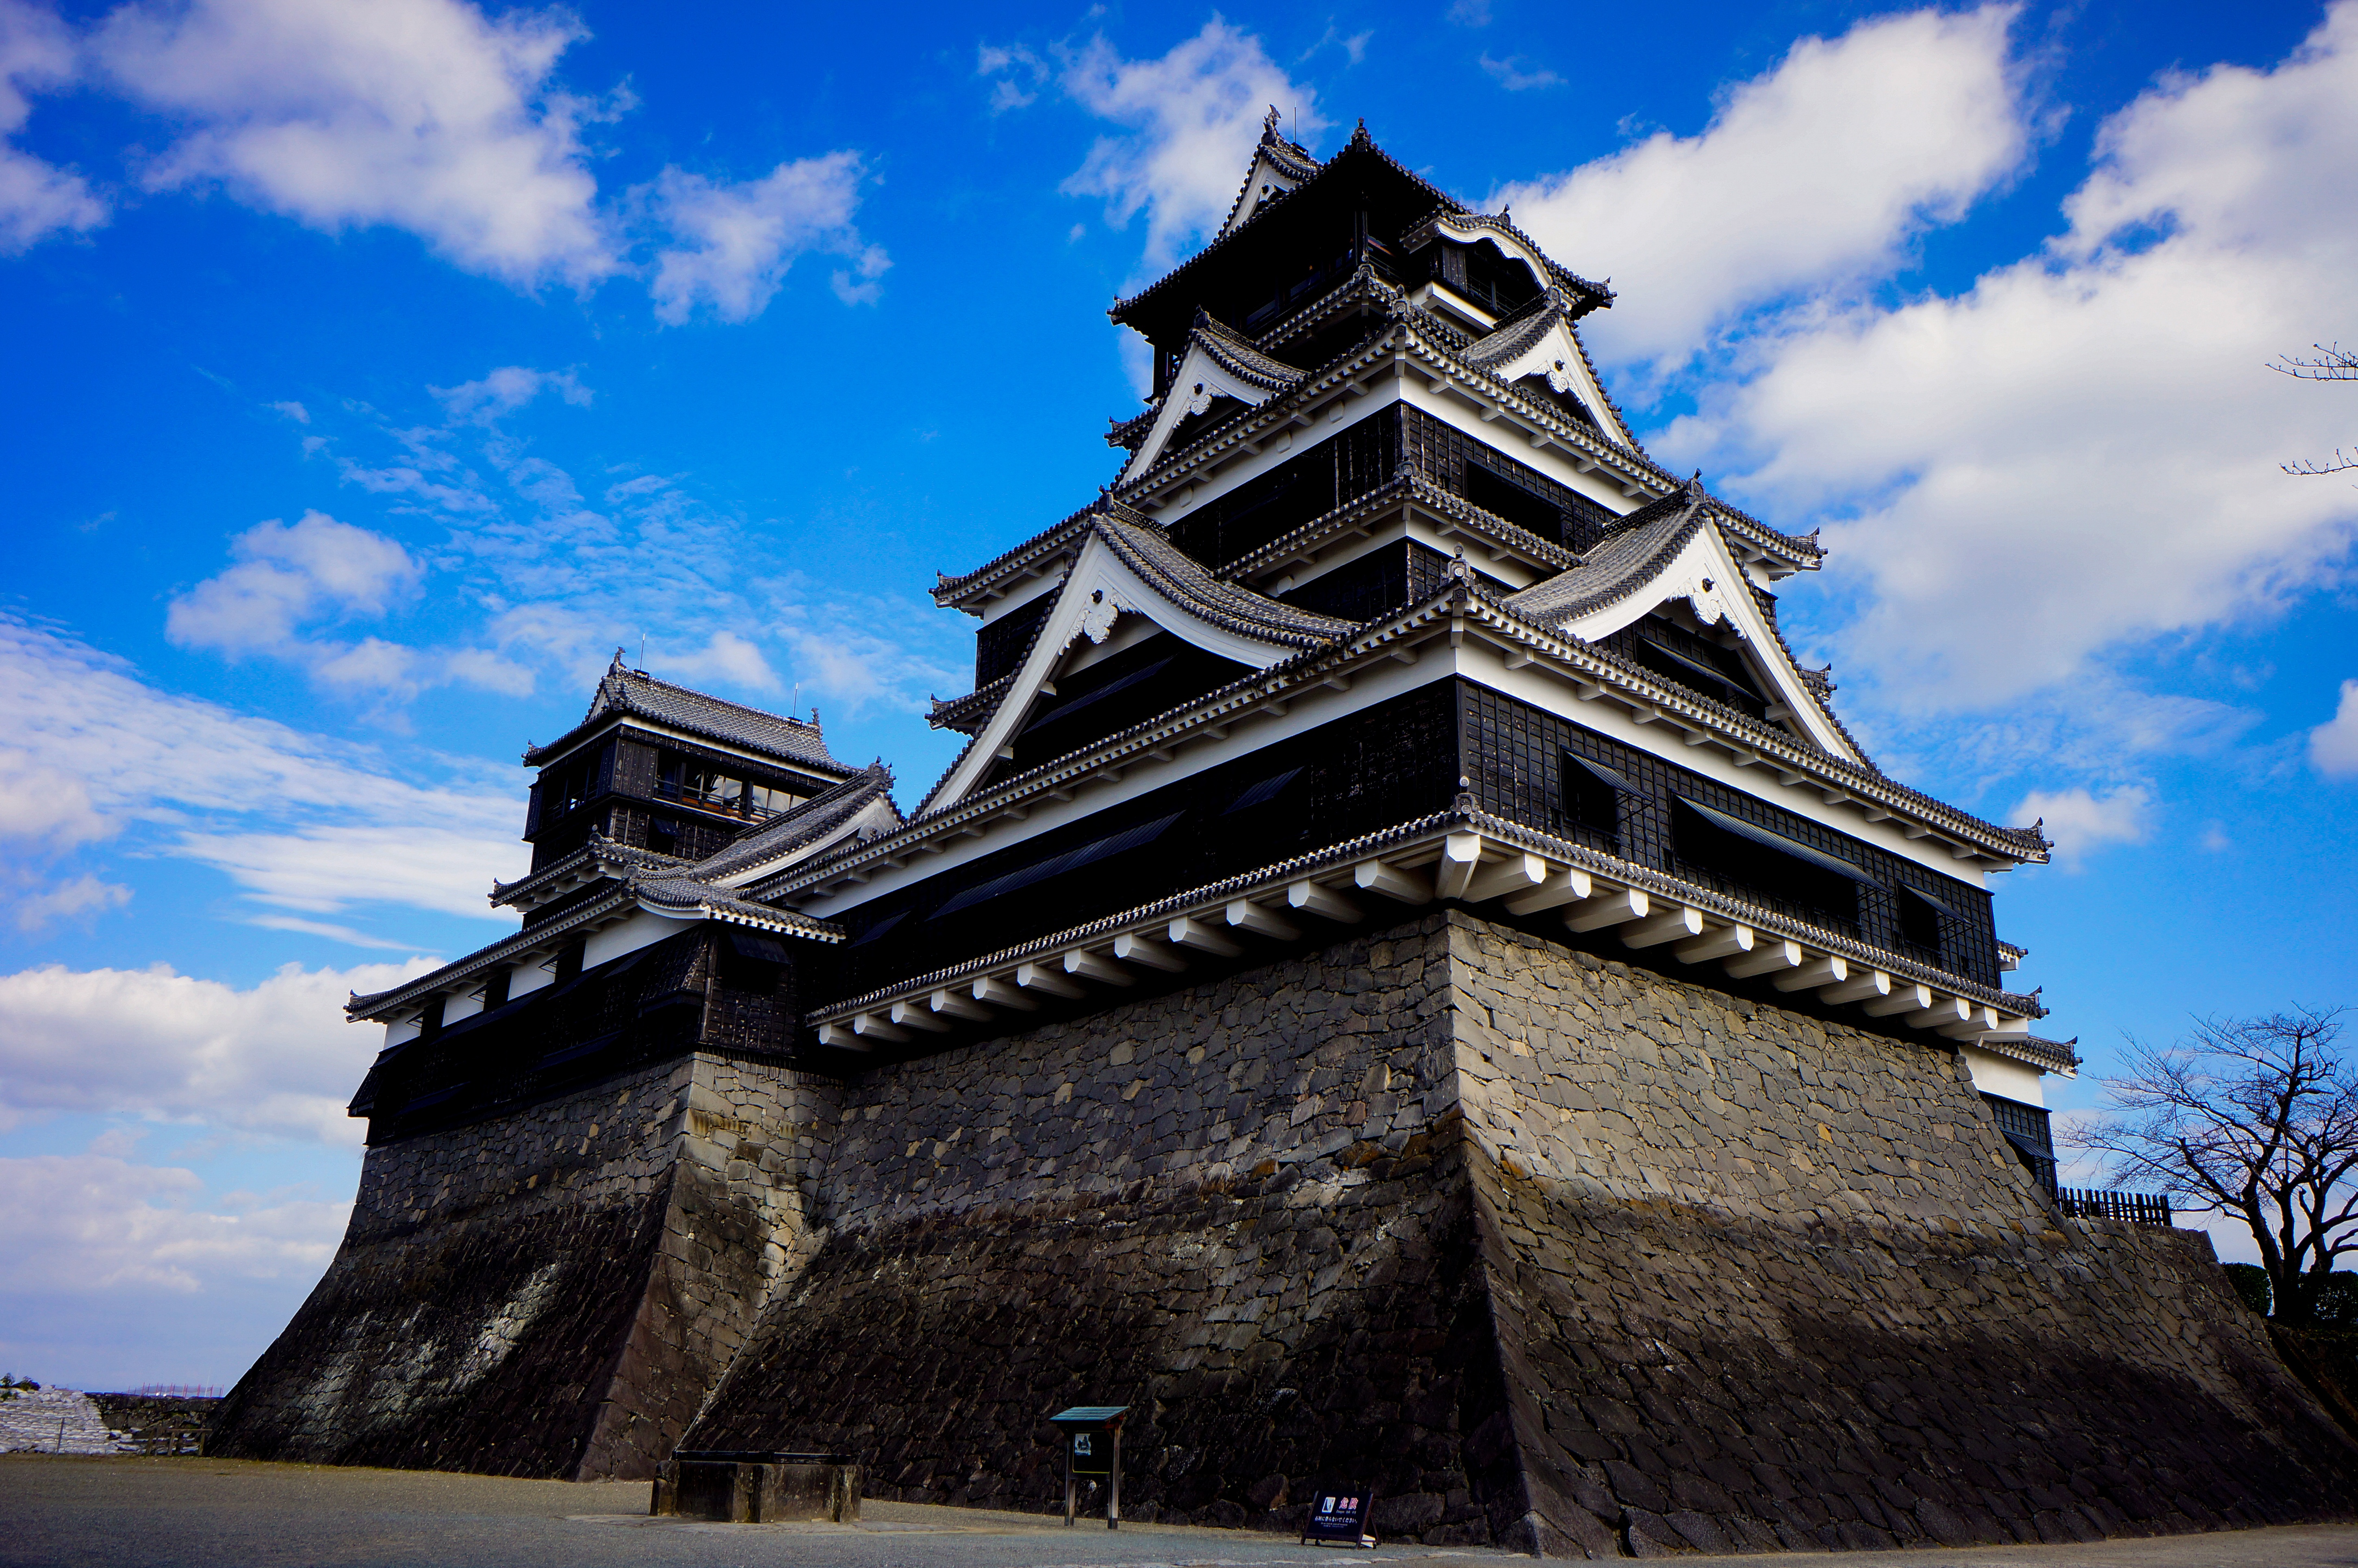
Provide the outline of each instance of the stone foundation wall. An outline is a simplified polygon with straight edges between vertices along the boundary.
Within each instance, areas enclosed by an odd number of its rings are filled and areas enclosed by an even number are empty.
[[[1862,1031],[1451,912],[836,1083],[699,1054],[496,1121],[372,1150],[350,1236],[309,1303],[223,1406],[215,1453],[540,1475],[647,1476],[674,1446],[847,1451],[877,1497],[1047,1510],[1061,1499],[1058,1438],[1043,1418],[1068,1403],[1129,1403],[1123,1501],[1131,1517],[1290,1529],[1321,1479],[1369,1488],[1384,1535],[1592,1555],[2069,1538],[2342,1515],[2358,1482],[2353,1449],[2229,1292],[2203,1237],[2060,1218],[2011,1157],[1951,1049]]]
[[[786,1267],[818,1134],[832,1127],[832,1085],[805,1085],[782,1070],[698,1054],[605,1083],[504,1118],[370,1149],[348,1234],[325,1277],[278,1339],[222,1403],[208,1451],[234,1456],[560,1476],[652,1476],[749,1332],[770,1285]]]
[[[1954,1054],[1739,1000],[1491,925],[1461,920],[1450,933],[1468,1162],[1520,1453],[1547,1543],[1569,1554],[2050,1541],[2274,1522],[2348,1511],[2358,1473],[2349,1446],[2270,1351],[2260,1322],[2234,1300],[2204,1235],[2058,1217],[2006,1146]]]
[[[1411,1511],[1386,1523],[1462,1541],[1489,1540],[1521,1514],[1455,1118],[1445,922],[1388,935],[1354,938],[1301,958],[880,1071],[848,1089],[823,1198],[815,1212],[826,1233],[688,1439],[694,1446],[835,1449],[860,1455],[871,1496],[1015,1508],[1061,1506],[1060,1448],[1044,1416],[1070,1403],[1126,1403],[1124,1512],[1134,1519],[1274,1525],[1291,1518],[1319,1476],[1365,1481]]]

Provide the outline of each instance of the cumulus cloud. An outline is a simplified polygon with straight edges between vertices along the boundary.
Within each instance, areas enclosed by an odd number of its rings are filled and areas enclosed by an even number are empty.
[[[672,325],[686,321],[700,304],[725,321],[744,321],[762,313],[798,256],[816,250],[846,256],[851,265],[835,275],[835,291],[849,303],[872,303],[889,259],[881,248],[862,243],[852,222],[866,169],[860,154],[841,151],[781,164],[762,179],[736,183],[719,182],[674,168],[664,169],[652,197],[673,242],[657,254],[652,289],[658,319]]]
[[[2033,791],[2015,808],[2014,821],[2043,821],[2047,836],[2054,842],[2056,861],[2069,869],[2077,869],[2086,856],[2109,844],[2142,843],[2151,832],[2153,801],[2150,790],[2141,785],[2120,785],[2099,796],[2083,786],[2055,792]]]
[[[2358,245],[2358,5],[2336,5],[2303,47],[2272,70],[2225,66],[2163,81],[2101,128],[2098,166],[2066,204],[2067,229],[2042,253],[1989,272],[1963,295],[1835,310],[1768,334],[1741,373],[1660,443],[1678,460],[1736,467],[1730,487],[1772,514],[1833,515],[1827,535],[1845,572],[1872,588],[1844,639],[1847,653],[1917,704],[1991,707],[2083,678],[2100,654],[2264,616],[2340,567],[2358,523],[2351,491],[2284,476],[2278,462],[2346,439],[2343,406],[2264,366],[2345,310]]]
[[[298,626],[323,616],[383,615],[395,597],[418,584],[424,571],[397,541],[312,511],[290,526],[275,518],[258,524],[235,537],[231,551],[239,563],[171,601],[166,633],[174,644],[236,654],[281,648],[294,641]]]
[[[1802,38],[1773,70],[1726,92],[1704,133],[1682,138],[1666,132],[1567,173],[1507,186],[1498,194],[1517,221],[1560,260],[1590,276],[1609,276],[1623,297],[1592,329],[1598,352],[1619,362],[1684,358],[1737,313],[1790,295],[1886,276],[1906,260],[1909,240],[1932,224],[1950,221],[2021,167],[2029,146],[2017,71],[2009,59],[2007,35],[2017,8],[2006,4],[1964,13],[1919,12],[1860,23],[1837,39]],[[1509,88],[1547,83],[1485,56],[1483,64]]]
[[[356,1148],[361,1135],[344,1108],[382,1040],[380,1030],[346,1023],[341,1011],[349,992],[382,990],[432,968],[431,959],[309,970],[290,964],[254,987],[243,989],[183,975],[160,963],[144,969],[74,970],[52,964],[0,977],[0,1129],[61,1113],[97,1113],[205,1125],[233,1131]]]
[[[2321,773],[2332,777],[2358,774],[2358,680],[2346,680],[2341,685],[2339,704],[2334,718],[2309,732],[2309,751],[2311,762]]]
[[[1109,223],[1121,227],[1142,210],[1147,216],[1143,263],[1153,269],[1170,265],[1189,244],[1217,230],[1233,202],[1269,105],[1286,108],[1290,129],[1309,139],[1325,128],[1313,90],[1296,84],[1266,54],[1259,38],[1215,16],[1199,32],[1158,59],[1125,59],[1101,34],[1065,53],[1058,82],[1075,102],[1100,117],[1131,127],[1129,134],[1098,138],[1081,168],[1063,183],[1066,193],[1104,197]]]
[[[703,648],[685,654],[669,654],[662,660],[667,677],[688,682],[715,681],[763,693],[781,690],[780,679],[759,647],[745,638],[726,630],[713,633]]]
[[[236,536],[231,549],[239,563],[173,600],[167,613],[167,637],[176,645],[242,655],[265,653],[304,664],[317,687],[350,695],[409,699],[428,687],[453,682],[511,695],[528,695],[534,685],[531,671],[485,649],[420,649],[372,635],[343,643],[309,634],[319,623],[384,615],[422,582],[426,569],[397,540],[314,511],[291,526],[271,519]],[[460,398],[475,418],[504,395],[472,383],[444,395]]]
[[[552,278],[585,286],[620,267],[614,241],[595,205],[596,185],[579,132],[594,107],[554,85],[558,57],[586,34],[565,12],[517,9],[494,18],[458,0],[196,0],[187,5],[129,4],[108,16],[92,38],[94,54],[128,96],[188,125],[146,172],[153,189],[220,181],[242,199],[329,232],[382,223],[415,232],[458,265],[525,285]]]
[[[56,848],[136,826],[140,848],[214,865],[274,905],[319,911],[382,902],[495,920],[481,898],[488,879],[522,871],[513,782],[504,773],[413,753],[399,771],[366,750],[146,686],[127,665],[53,630],[0,614],[0,727],[16,752],[8,778],[64,789],[71,807],[43,818],[38,804],[7,807]]]
[[[81,176],[59,168],[12,145],[10,139],[27,124],[32,112],[27,90],[65,85],[77,75],[78,63],[72,37],[54,15],[22,0],[0,0],[0,254],[15,254],[58,232],[85,232],[105,222],[109,210]]]
[[[51,1294],[81,1295],[99,1292],[199,1293],[232,1280],[315,1279],[332,1257],[352,1206],[286,1194],[230,1195],[206,1204],[204,1183],[192,1169],[141,1164],[95,1147],[81,1154],[0,1159],[0,1249],[16,1279],[52,1281]]]

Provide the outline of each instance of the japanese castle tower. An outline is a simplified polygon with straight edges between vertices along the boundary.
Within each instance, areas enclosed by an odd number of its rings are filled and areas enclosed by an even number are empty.
[[[1583,350],[1578,324],[1612,294],[1404,169],[1360,131],[1322,163],[1271,118],[1225,227],[1201,253],[1110,312],[1153,345],[1153,395],[1109,430],[1119,472],[1074,514],[933,591],[978,621],[974,690],[934,708],[967,745],[905,816],[885,770],[838,762],[817,725],[729,704],[614,663],[581,725],[530,752],[532,871],[492,895],[522,917],[515,935],[351,1009],[386,1033],[355,1102],[371,1145],[350,1235],[319,1291],[228,1401],[214,1452],[573,1476],[646,1475],[676,1448],[849,1453],[876,1496],[1031,1508],[1061,1497],[1049,1413],[1066,1404],[1130,1404],[1122,1492],[1132,1516],[1283,1528],[1323,1480],[1373,1493],[1379,1533],[1577,1555],[2079,1537],[2300,1517],[2357,1473],[2337,1432],[2225,1292],[2203,1237],[2087,1217],[2057,1197],[2041,1079],[2075,1069],[1993,925],[1990,877],[2048,858],[2039,830],[1988,824],[1885,775],[1779,633],[1776,589],[1823,554],[1648,459]]]

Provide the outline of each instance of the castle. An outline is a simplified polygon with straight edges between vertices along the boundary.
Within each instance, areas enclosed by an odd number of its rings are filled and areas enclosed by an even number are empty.
[[[2006,978],[2025,956],[1996,934],[1989,879],[2048,855],[2039,831],[1987,824],[1877,770],[1779,632],[1775,586],[1823,555],[1650,460],[1600,382],[1577,326],[1612,295],[1401,168],[1360,131],[1322,163],[1271,124],[1217,238],[1110,314],[1154,347],[1150,405],[1110,428],[1120,476],[1088,506],[934,594],[979,620],[974,688],[932,714],[968,743],[906,817],[885,769],[838,762],[816,724],[736,706],[613,664],[581,725],[531,752],[530,872],[493,890],[518,932],[351,1009],[386,1034],[355,1101],[370,1146],[350,1234],[316,1292],[225,1404],[213,1453],[577,1477],[646,1476],[676,1448],[849,1452],[875,1496],[1044,1509],[1061,1496],[1054,1410],[1128,1402],[1123,1491],[1130,1516],[1282,1527],[1323,1479],[1372,1492],[1380,1533],[1573,1555],[2079,1538],[2311,1517],[2339,1509],[2358,1464],[2225,1287],[2203,1237],[2113,1218],[2057,1192],[2041,1080],[2077,1066]]]

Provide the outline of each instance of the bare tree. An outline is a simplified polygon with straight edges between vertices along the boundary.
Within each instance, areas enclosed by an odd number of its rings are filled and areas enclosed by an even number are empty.
[[[2299,379],[2320,381],[2358,381],[2358,356],[2337,346],[2312,345],[2319,357],[2312,360],[2286,355],[2268,367]],[[2358,468],[2358,454],[2337,448],[2332,459],[2322,464],[2309,459],[2279,465],[2288,475],[2320,476]]]
[[[2277,1318],[2300,1325],[2311,1321],[2337,1259],[2358,1250],[2358,1079],[2336,1049],[2343,1008],[2303,1010],[2255,1019],[2198,1021],[2190,1036],[2164,1050],[2131,1041],[2127,1074],[2104,1080],[2110,1118],[2079,1130],[2070,1143],[2102,1157],[2115,1188],[2161,1186],[2190,1209],[2235,1217],[2251,1230],[2269,1278]]]

